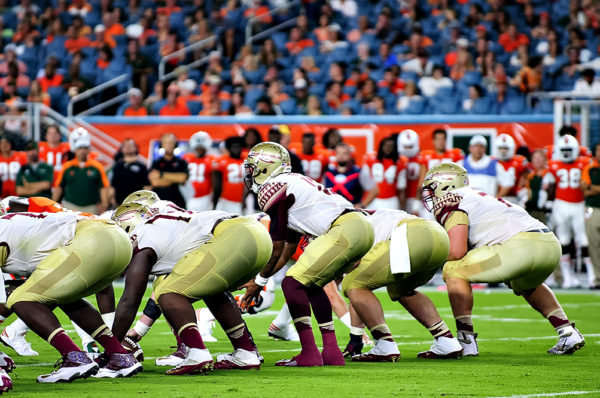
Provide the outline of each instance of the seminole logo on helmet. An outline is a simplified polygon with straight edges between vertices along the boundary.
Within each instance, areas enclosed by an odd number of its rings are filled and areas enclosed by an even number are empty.
[[[257,194],[261,186],[277,175],[291,172],[290,156],[288,152],[282,145],[272,142],[265,142],[256,145],[251,149],[246,160],[244,162],[244,167],[246,171],[244,179],[246,187]]]
[[[112,220],[116,222],[126,233],[131,234],[137,226],[153,216],[152,211],[145,205],[138,203],[126,203],[119,206],[112,217]]]
[[[129,195],[124,199],[122,204],[131,203],[137,203],[149,206],[153,205],[156,202],[160,200],[159,196],[155,192],[147,190],[139,190],[134,192]]]
[[[425,177],[423,184],[423,192],[422,197],[423,203],[426,209],[431,212],[436,210],[438,203],[443,203],[442,198],[448,193],[456,189],[469,185],[468,174],[465,168],[458,164],[450,162],[444,162],[436,165],[429,169]]]

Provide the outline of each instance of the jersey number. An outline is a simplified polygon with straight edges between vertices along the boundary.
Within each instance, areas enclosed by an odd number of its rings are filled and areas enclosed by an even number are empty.
[[[317,180],[321,177],[322,171],[322,163],[318,160],[302,160],[302,166],[305,174],[313,179]]]
[[[388,184],[393,184],[396,178],[397,174],[397,167],[394,165],[387,168],[387,170],[384,170],[383,164],[379,163],[375,163],[372,167],[372,172],[373,178],[377,183],[381,183],[385,180]]]
[[[21,166],[19,162],[14,161],[9,163],[4,162],[0,163],[0,176],[2,181],[15,180]]]
[[[325,188],[323,185],[316,182],[310,178],[306,177],[307,176],[302,176],[302,179],[318,189],[318,191],[322,192],[328,195],[331,195],[336,194],[329,188]]]
[[[418,163],[414,162],[410,162],[407,166],[407,179],[411,181],[418,180],[420,176],[420,166]]]
[[[578,189],[580,187],[581,173],[581,169],[574,168],[569,170],[565,169],[560,169],[556,171],[556,174],[559,179],[558,186],[559,188],[564,189],[570,188],[574,189]]]
[[[47,159],[47,163],[52,166],[54,166],[54,170],[59,172],[62,168],[62,158],[63,154],[59,152],[56,153],[52,152],[48,152],[46,157]]]
[[[198,182],[202,183],[205,181],[206,165],[202,163],[201,164],[195,163],[189,163],[188,166],[189,173],[190,179],[193,182]]]
[[[227,167],[227,174],[228,182],[233,184],[242,183],[243,181],[244,172],[244,168],[243,164],[228,164]]]
[[[494,197],[483,192],[478,192],[480,196],[488,197],[493,198],[502,203],[508,207],[512,207],[512,204],[504,199],[500,197]]]

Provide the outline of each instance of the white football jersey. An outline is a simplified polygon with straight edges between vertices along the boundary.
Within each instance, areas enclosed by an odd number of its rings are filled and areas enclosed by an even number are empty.
[[[469,221],[469,245],[473,248],[498,244],[505,241],[521,232],[536,230],[547,229],[547,226],[532,217],[522,207],[510,203],[503,199],[488,195],[481,191],[468,187],[464,187],[452,191],[445,195],[444,200],[448,203],[437,215],[437,220],[443,223],[448,215],[455,210],[462,210],[467,214]]]
[[[170,201],[166,200],[159,200],[152,204],[149,208],[155,213],[161,214],[165,214],[181,212],[186,212],[188,211],[178,206],[174,203]]]
[[[132,234],[133,239],[137,241],[138,251],[150,247],[156,254],[157,260],[150,272],[155,275],[169,274],[178,260],[212,238],[213,236],[211,232],[216,222],[220,219],[233,217],[233,214],[221,211],[191,212],[174,212],[157,214],[135,228]]]
[[[55,213],[12,213],[0,217],[0,245],[7,246],[8,252],[5,264],[1,264],[2,272],[22,276],[29,276],[36,268],[41,260],[57,248],[64,246],[73,239],[77,222],[81,217],[75,212],[68,211]]]
[[[288,228],[305,235],[318,236],[326,233],[335,219],[345,210],[355,208],[352,204],[340,195],[334,193],[329,189],[307,177],[296,173],[285,173],[277,176],[261,186],[258,196],[259,207],[266,212],[274,205],[291,197],[294,201],[288,212]]]
[[[389,240],[393,232],[401,221],[408,218],[418,218],[402,210],[388,209],[379,209],[370,213],[368,219],[373,227],[375,236],[374,245],[381,242]]]

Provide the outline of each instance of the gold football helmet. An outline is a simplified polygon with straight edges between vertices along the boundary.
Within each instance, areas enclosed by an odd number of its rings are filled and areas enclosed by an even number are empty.
[[[134,192],[129,195],[124,199],[122,204],[131,203],[137,203],[149,206],[153,205],[156,202],[160,200],[159,196],[155,192],[147,190],[139,190]]]
[[[144,222],[148,219],[153,216],[153,214],[149,207],[143,204],[133,202],[129,203],[124,203],[118,207],[112,217],[112,220],[116,222],[126,233],[130,234],[134,230],[136,226]]]
[[[469,185],[468,174],[466,169],[462,166],[456,163],[450,162],[442,162],[430,168],[426,174],[423,183],[423,189],[422,198],[425,208],[430,212],[434,210],[437,202],[450,191]]]
[[[264,142],[256,145],[251,149],[244,163],[246,174],[244,180],[246,187],[256,193],[258,193],[260,186],[264,184],[274,177],[283,173],[291,173],[291,168],[290,155],[286,148],[279,144],[272,142]]]

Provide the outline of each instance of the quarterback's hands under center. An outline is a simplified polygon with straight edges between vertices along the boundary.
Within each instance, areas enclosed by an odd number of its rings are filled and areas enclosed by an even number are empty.
[[[251,305],[252,301],[259,296],[262,289],[262,287],[256,284],[253,279],[241,287],[247,289],[244,295],[241,300],[241,308],[245,308]]]

